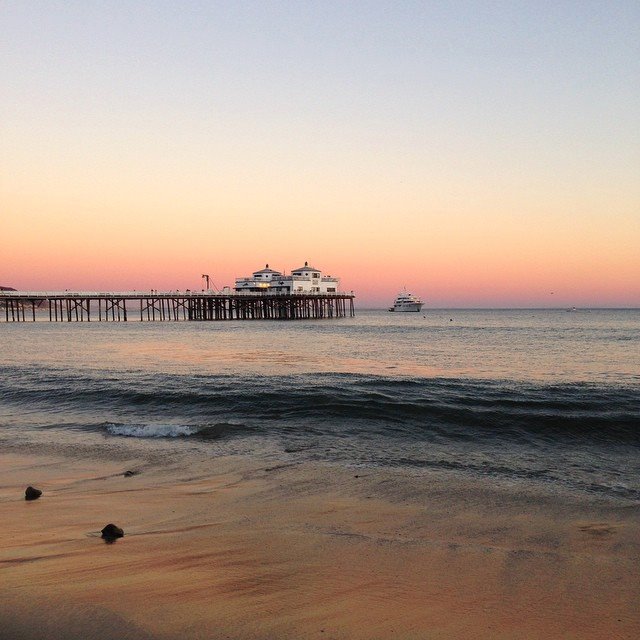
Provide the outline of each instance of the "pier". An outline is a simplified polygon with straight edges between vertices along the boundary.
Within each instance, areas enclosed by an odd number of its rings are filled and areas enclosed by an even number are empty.
[[[270,319],[284,320],[354,317],[354,293],[297,293],[287,294],[265,293],[221,293],[209,291],[195,292],[188,291],[182,292],[38,292],[0,291],[0,321],[11,322],[23,322],[41,320],[53,322],[83,322],[170,321],[209,321]]]

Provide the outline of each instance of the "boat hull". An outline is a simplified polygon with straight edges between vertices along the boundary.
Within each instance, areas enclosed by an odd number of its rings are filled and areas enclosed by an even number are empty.
[[[422,303],[406,303],[406,304],[394,306],[389,308],[389,312],[420,312],[422,308]]]

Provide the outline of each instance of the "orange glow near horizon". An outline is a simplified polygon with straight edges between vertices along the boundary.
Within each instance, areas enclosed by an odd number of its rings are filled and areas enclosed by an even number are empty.
[[[523,221],[516,216],[482,210],[441,215],[426,213],[420,217],[417,202],[399,207],[403,214],[380,208],[372,214],[345,211],[323,214],[318,207],[297,208],[288,203],[256,215],[229,202],[219,205],[209,192],[200,206],[185,202],[182,208],[156,194],[151,205],[139,194],[137,209],[115,198],[77,200],[50,192],[28,198],[14,197],[8,207],[17,214],[3,222],[3,237],[20,240],[3,245],[2,285],[28,290],[84,290],[201,289],[201,273],[210,273],[216,286],[232,285],[236,276],[246,275],[268,263],[278,270],[289,271],[308,261],[325,273],[340,277],[342,290],[354,290],[360,307],[386,307],[403,286],[425,298],[427,306],[448,307],[481,306],[640,306],[637,224],[633,216],[621,217],[616,228],[599,219],[580,225],[580,218],[545,216]],[[313,234],[304,228],[318,228]]]

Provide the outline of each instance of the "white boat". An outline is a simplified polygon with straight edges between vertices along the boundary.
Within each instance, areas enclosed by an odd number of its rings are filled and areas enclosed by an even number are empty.
[[[419,297],[408,292],[406,290],[400,292],[394,302],[393,306],[388,309],[391,312],[420,312],[424,303],[423,303]]]

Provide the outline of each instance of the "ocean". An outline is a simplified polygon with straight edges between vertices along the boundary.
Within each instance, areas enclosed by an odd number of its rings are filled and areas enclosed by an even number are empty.
[[[276,465],[310,461],[353,468],[401,468],[410,473],[489,478],[508,485],[587,494],[609,500],[640,500],[640,310],[434,310],[405,314],[358,310],[356,317],[330,320],[284,321],[76,323],[0,323],[0,444],[6,450],[104,456],[140,455],[169,460],[176,454],[215,458],[228,455],[256,456]]]

